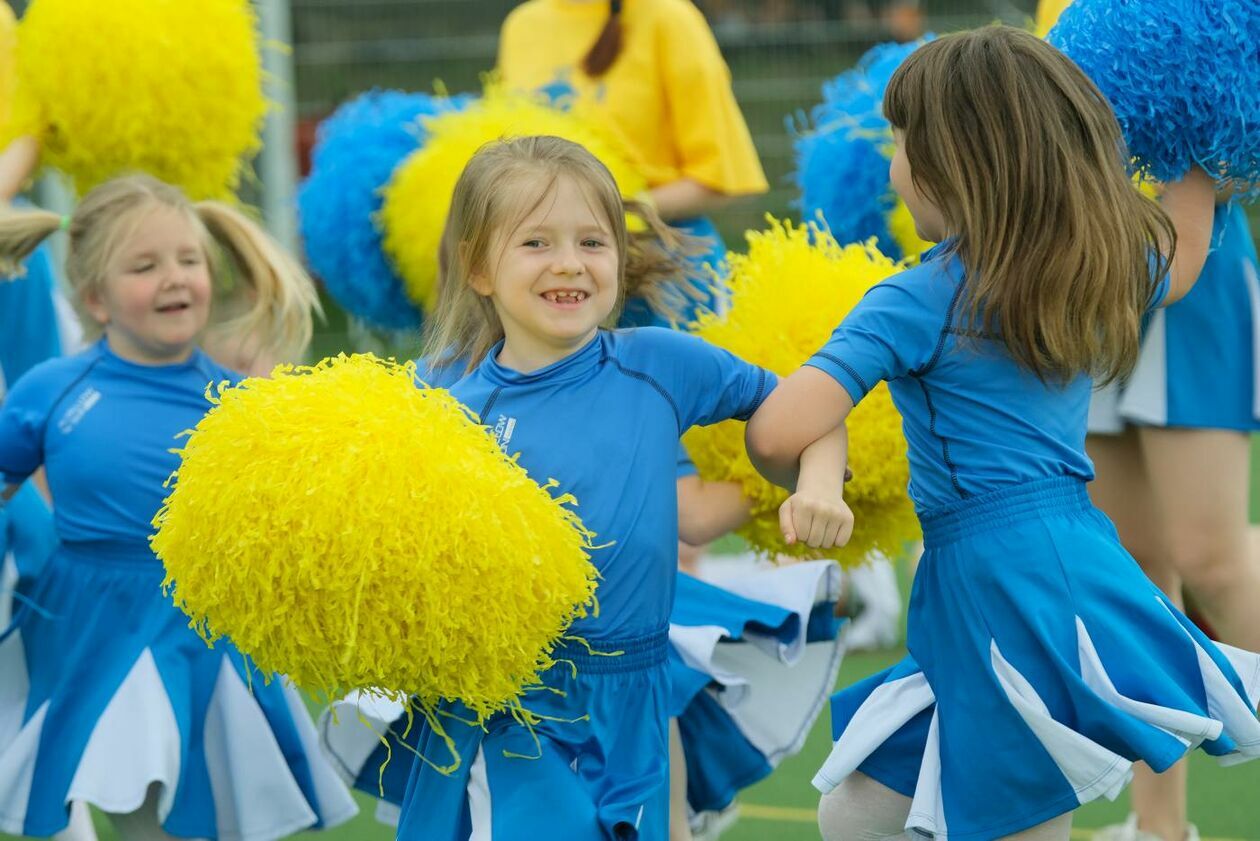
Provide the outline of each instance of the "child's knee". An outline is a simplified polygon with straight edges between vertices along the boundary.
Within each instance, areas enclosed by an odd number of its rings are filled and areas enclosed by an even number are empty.
[[[860,772],[856,772],[848,777],[835,789],[821,798],[818,811],[819,828],[824,841],[879,841],[904,837],[904,828],[910,809],[911,799],[892,790]]]

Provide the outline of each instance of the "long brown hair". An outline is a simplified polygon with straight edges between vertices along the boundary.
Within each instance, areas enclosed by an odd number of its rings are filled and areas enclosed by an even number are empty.
[[[1085,74],[1062,53],[1023,30],[997,25],[935,39],[912,53],[892,77],[884,95],[884,115],[900,131],[915,186],[942,211],[953,247],[967,270],[962,306],[972,329],[998,333],[1014,360],[1044,380],[1062,381],[1084,372],[1106,383],[1129,373],[1137,361],[1141,320],[1153,297],[1152,266],[1157,280],[1167,272],[1175,240],[1172,224],[1160,207],[1134,189],[1125,170],[1127,155],[1117,121],[1107,101]]]
[[[491,300],[472,289],[471,276],[495,263],[502,232],[511,230],[547,197],[559,176],[573,177],[588,194],[596,211],[603,215],[611,227],[618,258],[618,300],[605,326],[614,326],[627,296],[644,297],[653,309],[669,318],[681,305],[679,287],[689,293],[688,272],[677,255],[687,252],[680,240],[648,206],[623,199],[609,170],[583,146],[554,136],[527,136],[493,142],[481,148],[469,161],[456,184],[440,248],[437,304],[427,321],[423,354],[437,365],[463,359],[471,370],[505,334]],[[626,228],[627,211],[643,220],[646,230],[630,234]]]
[[[605,74],[611,67],[620,53],[623,39],[621,18],[622,10],[622,0],[610,0],[608,17],[596,40],[583,60],[583,69],[591,78],[597,78]]]
[[[103,330],[86,309],[85,298],[101,289],[111,258],[154,206],[168,207],[184,213],[200,234],[215,285],[216,299],[211,315],[210,336],[227,346],[239,343],[268,358],[298,359],[312,336],[312,314],[322,312],[314,285],[302,266],[253,221],[234,208],[217,201],[190,202],[180,189],[147,175],[129,175],[110,180],[88,192],[69,219],[44,210],[0,207],[0,274],[19,274],[23,260],[46,238],[64,226],[69,236],[65,270],[87,338],[97,338]]]

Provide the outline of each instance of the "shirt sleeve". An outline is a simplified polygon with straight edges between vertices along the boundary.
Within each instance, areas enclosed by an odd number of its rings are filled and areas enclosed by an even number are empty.
[[[805,363],[831,376],[845,389],[856,405],[879,382],[904,376],[927,366],[935,353],[944,324],[944,315],[901,286],[885,282],[872,287],[835,330],[828,342]]]
[[[44,433],[48,411],[46,395],[48,390],[43,387],[39,376],[26,376],[19,381],[0,404],[0,476],[5,484],[19,484],[24,481],[42,465],[44,460]]]
[[[632,352],[628,361],[627,375],[650,378],[652,384],[662,390],[673,406],[678,418],[680,434],[695,425],[707,425],[730,419],[748,420],[778,382],[775,375],[695,336],[663,328],[649,328],[633,330]]]
[[[768,184],[747,125],[736,101],[732,88],[730,71],[722,57],[718,45],[701,12],[689,1],[660,26],[662,75],[668,106],[673,117],[674,145],[678,151],[682,175],[727,195],[759,194],[768,191]]]

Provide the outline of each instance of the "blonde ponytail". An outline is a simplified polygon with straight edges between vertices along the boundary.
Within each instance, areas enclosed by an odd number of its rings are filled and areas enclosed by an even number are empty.
[[[63,217],[52,212],[36,209],[21,209],[8,204],[0,206],[0,282],[23,275],[25,270],[23,264],[27,257],[47,238],[62,227]]]
[[[230,261],[230,277],[243,283],[239,288],[234,284],[226,289],[227,299],[216,302],[216,320],[209,339],[218,346],[245,348],[249,355],[288,361],[298,358],[309,343],[312,335],[312,313],[323,314],[313,281],[299,262],[276,242],[255,222],[231,206],[217,201],[203,201],[192,205],[197,217]]]

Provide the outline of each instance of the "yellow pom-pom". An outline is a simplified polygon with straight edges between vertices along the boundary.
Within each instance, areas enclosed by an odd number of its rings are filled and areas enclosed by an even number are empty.
[[[70,175],[80,193],[126,171],[143,171],[183,188],[193,199],[226,197],[238,183],[243,163],[261,147],[260,130],[266,111],[254,15],[249,0],[34,0],[19,25],[18,70],[22,115],[11,133],[39,133],[43,140],[43,162]]]
[[[723,315],[705,313],[692,328],[699,336],[781,376],[790,374],[826,343],[833,330],[871,286],[902,268],[869,244],[840,246],[827,231],[772,219],[769,230],[747,233],[748,255],[730,254],[730,309]],[[917,535],[917,521],[907,493],[909,470],[900,416],[893,406],[886,386],[880,384],[855,409],[849,419],[849,462],[855,476],[844,492],[856,518],[852,541],[837,556],[842,563],[858,564],[872,548],[894,554]],[[801,544],[787,547],[779,530],[778,509],[788,494],[763,479],[750,464],[743,445],[744,423],[732,421],[689,431],[683,440],[703,479],[739,482],[751,503],[753,518],[739,533],[760,551],[817,557],[819,552]]]
[[[16,84],[16,68],[17,22],[11,9],[8,4],[0,0],[0,137],[5,137],[9,135]]]
[[[609,168],[623,196],[632,197],[646,189],[646,182],[610,137],[579,116],[552,108],[532,97],[491,87],[482,99],[462,111],[422,118],[427,136],[425,143],[395,170],[390,184],[384,190],[380,221],[384,233],[383,244],[403,278],[409,297],[427,310],[434,302],[438,264],[438,249],[457,179],[475,152],[489,142],[516,136],[553,135],[581,144]]]
[[[328,698],[361,688],[414,700],[430,716],[441,698],[462,700],[480,720],[505,707],[521,712],[520,697],[552,663],[549,653],[573,619],[587,615],[597,574],[587,555],[591,537],[570,507],[571,497],[555,498],[508,457],[447,391],[416,387],[414,363],[401,365],[366,355],[340,356],[306,368],[278,367],[270,379],[252,379],[209,396],[214,406],[187,438],[173,489],[155,520],[152,546],[166,568],[174,599],[207,641],[224,634],[267,674],[284,673],[299,687]]]
[[[920,255],[930,248],[932,244],[922,239],[918,235],[914,220],[903,199],[897,198],[895,205],[888,215],[888,226],[890,234],[901,249],[906,263],[912,265],[917,263]]]

